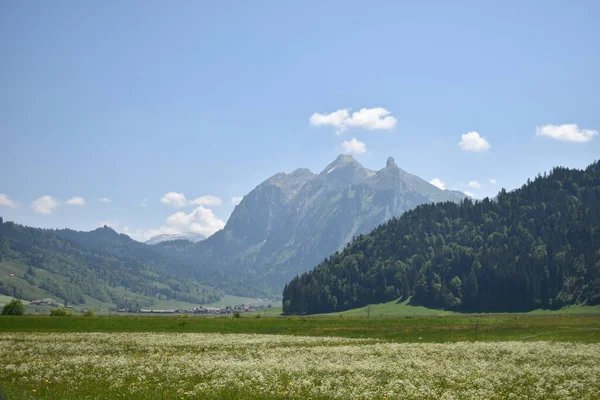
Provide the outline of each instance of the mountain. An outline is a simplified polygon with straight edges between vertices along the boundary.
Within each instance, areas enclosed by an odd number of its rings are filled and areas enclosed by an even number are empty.
[[[387,161],[386,166],[378,171],[367,170],[350,155],[340,155],[321,172],[316,175],[307,169],[298,169],[288,174],[279,172],[260,184],[243,198],[240,204],[236,206],[224,229],[186,250],[188,257],[202,264],[199,268],[204,272],[216,270],[225,275],[240,276],[257,284],[264,282],[277,292],[294,275],[307,271],[329,254],[341,249],[357,235],[368,232],[380,224],[421,204],[444,201],[459,201],[466,198],[465,194],[440,189],[422,179],[399,168],[391,157]]]
[[[189,233],[175,234],[163,234],[155,236],[148,240],[143,243],[149,245],[153,245],[164,242],[179,240],[187,240],[193,243],[195,243],[203,240],[207,238],[202,234],[198,233],[188,232]]]
[[[367,235],[360,235],[341,252],[332,254],[314,269],[291,280],[283,292],[284,312],[291,314],[307,314],[340,311],[380,302],[411,298],[411,304],[462,311],[524,311],[540,308],[559,308],[565,305],[579,303],[591,305],[600,304],[600,163],[596,162],[584,170],[556,168],[548,175],[540,176],[512,192],[500,191],[496,198],[477,201],[466,199],[458,204],[450,202],[422,205],[382,225]]]
[[[48,230],[28,227],[4,221],[0,217],[0,271],[12,273],[0,276],[0,293],[28,300],[38,297],[50,297],[62,299],[73,305],[89,302],[113,303],[119,306],[136,308],[152,306],[157,300],[178,300],[199,304],[219,300],[219,292],[192,279],[179,277],[176,273],[183,263],[152,250],[152,247],[135,241],[105,226],[90,232],[79,232],[71,230]]]

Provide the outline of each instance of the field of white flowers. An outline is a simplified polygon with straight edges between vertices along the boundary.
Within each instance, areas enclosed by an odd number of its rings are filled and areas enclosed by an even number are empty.
[[[279,398],[320,399],[595,399],[600,398],[600,344],[536,342],[458,343],[437,344],[391,343],[373,340],[267,335],[222,334],[132,333],[22,334],[0,334],[0,384],[7,398],[149,398],[234,398],[275,399]]]

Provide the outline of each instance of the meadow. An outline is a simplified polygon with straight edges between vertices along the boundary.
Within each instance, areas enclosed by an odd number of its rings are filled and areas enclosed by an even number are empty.
[[[578,315],[533,315],[519,314],[479,315],[450,314],[425,317],[356,317],[345,315],[309,317],[276,317],[249,315],[241,318],[186,316],[146,316],[52,317],[46,316],[0,317],[0,388],[5,399],[189,399],[480,399],[595,399],[600,391],[600,317]]]
[[[258,334],[162,333],[1,333],[0,338],[0,373],[7,399],[71,399],[82,398],[105,399],[178,399],[199,398],[222,399],[392,399],[595,399],[600,391],[600,343],[518,342],[397,343],[382,340]]]

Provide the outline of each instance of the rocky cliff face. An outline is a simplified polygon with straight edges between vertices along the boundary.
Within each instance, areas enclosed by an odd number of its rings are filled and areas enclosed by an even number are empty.
[[[277,291],[294,275],[307,271],[334,252],[342,249],[353,237],[370,231],[382,223],[420,204],[442,201],[459,201],[467,196],[460,192],[442,190],[418,177],[400,169],[391,157],[387,161],[386,166],[378,171],[367,170],[351,156],[341,155],[317,175],[306,169],[299,169],[289,174],[279,173],[266,180],[249,193],[234,210],[224,229],[194,246],[190,255],[208,269],[217,269],[224,273],[250,276],[254,279],[264,280]]]

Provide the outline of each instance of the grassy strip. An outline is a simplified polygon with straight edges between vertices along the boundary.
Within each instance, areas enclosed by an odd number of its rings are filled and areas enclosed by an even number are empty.
[[[501,315],[495,316],[453,316],[444,317],[388,318],[311,317],[256,318],[207,317],[165,317],[105,316],[96,318],[32,316],[0,318],[0,332],[187,332],[210,333],[244,333],[347,337],[352,338],[369,338],[408,342],[500,341],[513,340],[525,340],[530,341],[547,340],[585,342],[600,342],[600,317],[590,316]]]

